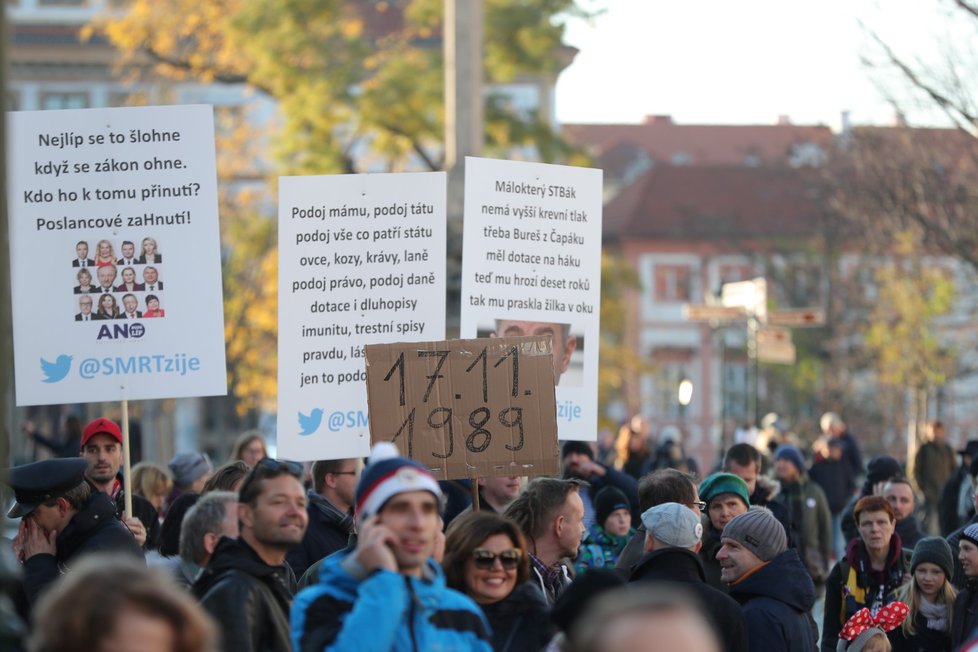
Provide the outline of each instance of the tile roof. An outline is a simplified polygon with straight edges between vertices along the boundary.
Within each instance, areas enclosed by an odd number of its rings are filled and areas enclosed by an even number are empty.
[[[651,169],[625,189],[604,207],[603,229],[605,237],[612,239],[645,238],[712,240],[750,237],[754,238],[805,237],[814,233],[819,215],[816,193],[817,173],[810,170],[784,167],[730,166],[662,166]]]
[[[586,148],[600,161],[606,154],[620,159],[620,151],[615,152],[624,143],[642,149],[657,164],[667,164],[680,160],[684,164],[705,165],[782,164],[789,163],[797,147],[808,144],[816,144],[826,151],[832,143],[833,135],[828,126],[804,126],[788,124],[766,125],[688,125],[676,124],[666,117],[654,117],[641,124],[565,124],[562,128],[563,136],[572,143]],[[606,171],[614,177],[617,170],[605,167]]]

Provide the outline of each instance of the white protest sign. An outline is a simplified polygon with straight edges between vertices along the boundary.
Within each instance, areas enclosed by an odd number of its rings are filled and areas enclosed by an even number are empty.
[[[279,183],[279,269],[278,444],[280,457],[298,460],[334,459],[368,455],[370,447],[364,345],[444,339],[445,326],[446,214],[446,174],[438,173],[281,177]]]
[[[597,440],[597,394],[600,300],[602,198],[602,171],[595,169],[473,158],[465,159],[465,220],[463,247],[460,332],[463,338],[552,334],[554,344],[558,437],[565,440]]]
[[[226,394],[223,304],[212,107],[199,105],[25,112],[7,113],[11,269],[17,405],[27,405],[217,395]]]

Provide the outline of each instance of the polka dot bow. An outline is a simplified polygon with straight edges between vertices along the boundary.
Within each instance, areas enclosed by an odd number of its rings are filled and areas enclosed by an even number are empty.
[[[840,634],[841,639],[852,641],[869,628],[878,628],[886,632],[893,630],[902,624],[909,612],[908,606],[902,602],[896,601],[883,606],[874,618],[868,608],[864,608],[855,613],[845,624]]]

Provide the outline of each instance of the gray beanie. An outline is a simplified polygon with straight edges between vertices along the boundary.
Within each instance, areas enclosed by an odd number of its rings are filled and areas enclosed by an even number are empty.
[[[722,532],[721,539],[728,538],[733,539],[748,549],[762,561],[767,562],[787,549],[787,538],[784,528],[768,509],[753,507],[748,512],[737,516],[727,523]]]
[[[938,565],[944,572],[947,580],[951,580],[954,573],[953,555],[950,546],[944,538],[937,536],[931,536],[919,540],[913,550],[910,568],[911,575],[920,563],[928,562]]]
[[[197,453],[183,452],[175,455],[167,465],[173,474],[174,482],[178,487],[188,487],[192,485],[200,478],[212,470],[212,465],[208,456],[204,453]]]

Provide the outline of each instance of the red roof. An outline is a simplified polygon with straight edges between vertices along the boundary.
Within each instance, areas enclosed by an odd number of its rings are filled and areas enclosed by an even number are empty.
[[[813,171],[783,167],[710,166],[661,166],[652,169],[626,188],[604,208],[603,228],[605,237],[614,239],[645,238],[712,240],[718,239],[749,238],[807,237],[814,233],[819,215],[815,192],[817,177]]]
[[[825,152],[831,146],[833,135],[828,126],[803,126],[788,124],[766,125],[687,125],[675,124],[667,117],[652,117],[642,124],[565,124],[562,129],[563,135],[569,142],[586,148],[600,161],[607,154],[611,154],[625,142],[645,151],[655,164],[669,164],[675,162],[694,165],[742,165],[748,162],[755,164],[788,164],[799,146],[815,143]],[[617,177],[615,169],[604,168],[610,176]]]

